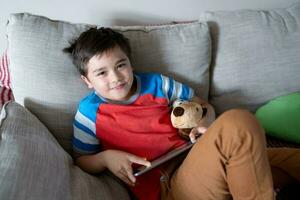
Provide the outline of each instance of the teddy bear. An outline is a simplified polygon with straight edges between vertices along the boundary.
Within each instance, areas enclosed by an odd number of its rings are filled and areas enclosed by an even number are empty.
[[[180,100],[176,100],[173,104],[171,115],[171,120],[173,127],[178,128],[179,132],[179,135],[185,139],[189,140],[193,143],[195,143],[197,137],[205,132],[207,127],[215,120],[215,114],[214,110],[210,104],[206,103],[202,103],[200,104],[195,102]]]

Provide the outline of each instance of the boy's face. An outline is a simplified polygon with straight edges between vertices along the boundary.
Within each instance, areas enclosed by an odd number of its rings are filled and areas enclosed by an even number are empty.
[[[81,77],[90,89],[92,88],[99,94],[103,97],[115,101],[123,101],[129,99],[134,92],[133,82],[134,78],[132,69],[129,58],[126,55],[119,47],[116,47],[100,55],[96,55],[91,58],[87,64],[87,75]]]

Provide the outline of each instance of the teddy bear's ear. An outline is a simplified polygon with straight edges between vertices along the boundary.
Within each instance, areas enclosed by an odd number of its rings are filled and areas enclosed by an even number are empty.
[[[173,108],[178,106],[182,104],[184,101],[185,100],[178,99],[174,101],[172,107],[173,105]]]

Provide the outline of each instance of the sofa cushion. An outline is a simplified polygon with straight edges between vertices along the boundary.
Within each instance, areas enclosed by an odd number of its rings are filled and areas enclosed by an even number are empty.
[[[45,124],[58,140],[61,145],[70,153],[71,147],[72,122],[80,99],[87,94],[88,90],[82,82],[78,73],[72,63],[70,57],[62,52],[62,49],[67,46],[69,41],[91,26],[84,24],[76,24],[60,21],[55,21],[44,17],[21,13],[11,15],[8,24],[8,34],[10,65],[12,80],[12,88],[16,101],[25,106]],[[172,76],[177,80],[187,84],[193,87],[198,95],[207,100],[208,92],[208,68],[210,61],[211,46],[209,30],[206,23],[195,22],[183,24],[154,26],[112,27],[121,32],[130,39],[132,46],[132,65],[136,71],[143,71],[160,72],[164,74]]]
[[[219,114],[226,110],[236,107],[242,107],[250,110],[254,112],[259,106],[278,96],[284,95],[293,92],[300,91],[300,32],[300,2],[286,9],[260,10],[246,10],[226,11],[206,12],[201,18],[201,20],[207,20],[211,29],[213,49],[212,75],[211,80],[210,100]]]
[[[256,112],[256,116],[268,135],[288,141],[300,144],[300,125],[299,121],[300,117],[300,92],[279,97],[272,100],[266,104],[260,107]]]
[[[100,178],[87,174],[77,167],[73,165],[72,159],[68,153],[66,153],[53,136],[41,122],[24,107],[14,102],[8,102],[2,109],[0,117],[0,184],[0,199],[12,200],[19,199],[62,199],[66,200],[74,198],[75,199],[129,199],[127,192],[121,185],[105,173],[102,174]]]

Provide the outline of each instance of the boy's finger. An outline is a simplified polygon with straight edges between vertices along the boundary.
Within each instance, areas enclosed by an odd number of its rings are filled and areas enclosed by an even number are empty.
[[[196,138],[195,135],[191,134],[193,135],[190,135],[190,140],[193,144],[194,143],[196,142]]]
[[[197,128],[193,128],[190,133],[189,135],[191,138],[192,134],[195,138],[196,137],[202,133],[199,133]]]
[[[124,182],[129,185],[132,186],[136,185],[128,178],[128,177],[126,172],[122,172],[124,173],[120,173],[118,177]]]
[[[204,133],[206,132],[207,128],[205,127],[198,127],[197,129],[199,133],[205,134]]]
[[[139,157],[135,156],[130,156],[129,159],[132,163],[134,163],[146,166],[147,167],[151,166],[151,163],[148,161]]]
[[[128,167],[130,168],[126,169],[126,174],[130,181],[134,184],[135,184],[136,180],[137,179],[133,176],[133,172],[132,167]]]

